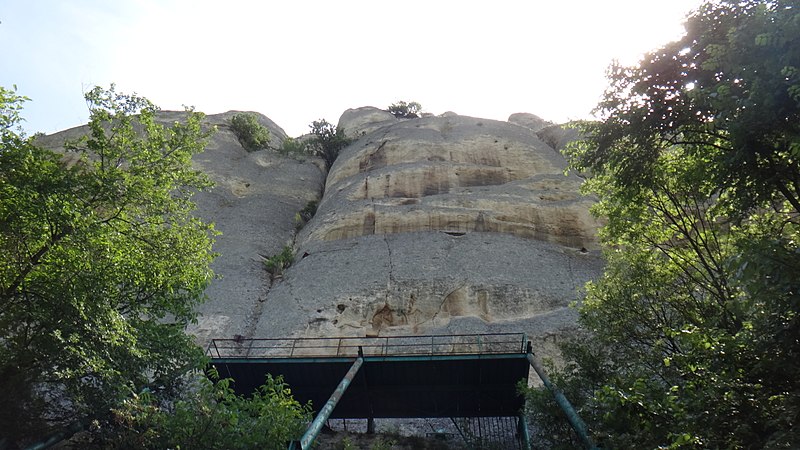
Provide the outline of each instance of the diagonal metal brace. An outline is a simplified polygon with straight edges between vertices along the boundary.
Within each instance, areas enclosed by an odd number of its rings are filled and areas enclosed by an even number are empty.
[[[292,442],[289,446],[289,450],[306,450],[311,448],[314,441],[318,435],[339,401],[355,377],[364,362],[363,351],[359,345],[358,356],[351,367],[340,382],[326,403],[316,416],[299,442]]]
[[[556,402],[565,414],[571,426],[578,436],[585,448],[592,450],[597,449],[588,433],[588,429],[571,404],[560,390],[552,384],[543,367],[534,357],[530,340],[527,347],[527,359],[545,386],[553,395]]]

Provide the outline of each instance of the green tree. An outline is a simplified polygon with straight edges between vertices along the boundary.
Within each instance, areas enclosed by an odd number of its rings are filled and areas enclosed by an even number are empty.
[[[198,379],[185,388],[181,397],[164,407],[158,400],[158,396],[144,392],[127,400],[113,412],[117,426],[99,443],[105,448],[130,449],[160,449],[171,448],[194,449],[285,449],[289,441],[299,438],[312,417],[310,404],[302,405],[292,398],[290,389],[280,377],[274,378],[268,374],[264,384],[249,398],[237,396],[231,387],[231,379],[218,380],[218,375],[212,370],[213,382],[205,378]]]
[[[765,203],[786,201],[796,213],[800,211],[800,180],[798,104],[800,100],[800,24],[797,5],[789,1],[712,1],[705,4],[688,19],[685,37],[648,55],[640,66],[626,67],[614,64],[609,71],[611,84],[597,110],[604,123],[589,127],[592,140],[573,155],[576,165],[597,171],[604,167],[613,167],[623,186],[633,188],[649,185],[662,155],[677,146],[688,156],[703,158],[712,184],[726,192],[733,211],[745,216]]]
[[[192,194],[210,184],[206,177],[191,168],[190,157],[204,149],[208,133],[201,129],[202,114],[189,110],[184,121],[165,127],[156,122],[156,107],[144,98],[119,94],[113,87],[109,90],[95,88],[85,95],[91,110],[87,136],[65,144],[66,153],[57,153],[43,148],[13,128],[19,124],[22,98],[7,90],[0,90],[0,333],[0,392],[4,393],[0,430],[0,438],[16,440],[33,433],[41,436],[49,420],[100,415],[146,385],[167,386],[200,361],[203,353],[183,330],[195,317],[194,307],[203,300],[203,291],[213,274],[210,269],[213,228],[192,216]]]
[[[329,123],[324,118],[314,122],[310,125],[312,137],[308,142],[306,149],[312,155],[321,157],[324,161],[328,170],[332,167],[333,163],[337,158],[341,150],[351,143],[352,139],[348,138],[342,129]]]
[[[231,118],[230,125],[231,129],[237,137],[244,149],[251,152],[266,148],[270,141],[271,137],[268,129],[259,123],[256,115],[252,113],[238,113]]]
[[[398,101],[397,103],[393,103],[386,109],[397,118],[418,118],[422,110],[421,104],[417,102],[413,102]]]
[[[615,448],[695,447],[700,448],[792,448],[800,445],[800,391],[800,265],[800,162],[800,13],[795,2],[709,1],[688,17],[685,37],[650,54],[636,67],[613,65],[609,73],[611,84],[597,110],[603,121],[582,125],[588,138],[567,151],[573,168],[592,173],[584,188],[600,199],[594,211],[607,220],[601,234],[607,260],[606,275],[587,286],[587,297],[580,310],[580,320],[590,336],[565,348],[567,367],[559,376],[600,442]]]

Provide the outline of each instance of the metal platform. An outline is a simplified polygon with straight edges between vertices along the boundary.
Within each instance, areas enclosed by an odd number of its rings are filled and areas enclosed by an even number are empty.
[[[358,357],[360,348],[363,355],[363,366],[358,370],[330,416],[334,418],[382,418],[479,417],[518,416],[525,400],[517,394],[519,380],[527,380],[530,365],[526,357],[526,336],[520,333],[496,334],[401,336],[364,338],[284,339],[214,339],[209,347],[208,355],[221,376],[233,378],[236,393],[248,394],[264,382],[266,374],[282,375],[290,387],[295,398],[303,403],[310,400],[315,411],[322,407]]]

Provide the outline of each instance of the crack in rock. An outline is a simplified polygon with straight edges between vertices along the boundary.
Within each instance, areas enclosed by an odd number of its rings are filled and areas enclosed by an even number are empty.
[[[270,289],[267,286],[266,292],[256,300],[246,320],[246,324],[244,330],[244,337],[249,338],[253,338],[258,324],[263,313],[264,305],[268,293]]]
[[[431,318],[420,323],[419,326],[429,322],[434,322],[438,316],[442,311],[445,304],[453,293],[467,286],[467,280],[461,282],[458,286],[450,290],[444,297],[437,310],[431,317]]]
[[[393,274],[393,267],[392,252],[390,244],[388,240],[388,236],[384,232],[383,238],[387,248],[388,258],[388,266],[389,272],[388,270],[387,292],[391,290],[394,281]]]

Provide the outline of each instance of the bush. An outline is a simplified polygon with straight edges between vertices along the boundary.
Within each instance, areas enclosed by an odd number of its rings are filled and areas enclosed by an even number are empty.
[[[401,101],[392,104],[388,107],[388,111],[396,117],[399,118],[419,118],[421,113],[422,108],[420,103],[416,102],[410,102]]]
[[[310,126],[313,137],[311,139],[307,148],[308,153],[321,157],[325,161],[326,167],[329,170],[343,148],[350,144],[353,141],[345,135],[344,131],[337,126],[332,125],[324,119],[312,122]]]
[[[301,218],[306,222],[311,219],[315,215],[318,205],[318,200],[310,200],[306,205],[300,212]]]
[[[292,397],[288,386],[281,377],[273,378],[268,374],[265,381],[252,396],[247,398],[236,395],[231,387],[232,379],[219,380],[218,374],[212,369],[211,378],[216,381],[199,378],[183,397],[166,405],[158,400],[156,395],[146,391],[130,399],[113,412],[116,426],[100,437],[103,448],[129,449],[197,448],[210,449],[248,449],[253,448],[286,449],[285,443],[300,436],[311,417],[311,404],[302,405]]]
[[[312,200],[307,203],[305,207],[295,215],[295,226],[298,231],[309,221],[312,219],[316,212],[318,204],[318,200]]]
[[[592,398],[596,390],[614,374],[609,372],[609,363],[616,355],[609,353],[607,348],[599,345],[593,346],[586,345],[591,342],[590,335],[579,333],[561,342],[558,346],[565,363],[563,367],[557,367],[552,360],[544,360],[543,364],[552,384],[557,387],[569,401],[579,416],[588,424],[596,423],[598,413]],[[529,423],[536,424],[531,429],[531,442],[539,442],[542,447],[555,450],[580,448],[582,446],[580,438],[571,427],[565,414],[556,401],[552,392],[544,386],[529,387],[526,380],[521,380],[518,386],[520,393],[526,397],[526,413]]]
[[[284,270],[290,267],[293,261],[294,254],[291,246],[287,245],[286,244],[280,253],[268,258],[263,262],[268,272],[274,277],[282,276]]]
[[[379,438],[373,442],[369,450],[390,450],[396,444],[396,440]]]
[[[307,143],[303,141],[297,139],[291,138],[286,138],[283,142],[282,146],[279,150],[279,153],[286,155],[305,154],[307,151]]]
[[[270,134],[268,129],[259,123],[256,115],[251,113],[238,113],[232,117],[230,123],[231,129],[243,147],[248,151],[255,151],[265,148],[270,141]]]
[[[349,436],[346,436],[340,440],[335,446],[335,450],[354,450],[356,449],[356,445],[354,444],[352,440]]]

